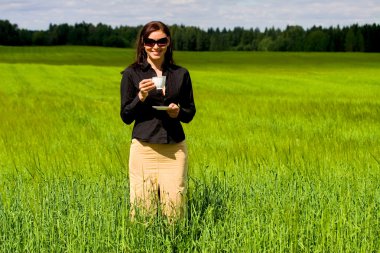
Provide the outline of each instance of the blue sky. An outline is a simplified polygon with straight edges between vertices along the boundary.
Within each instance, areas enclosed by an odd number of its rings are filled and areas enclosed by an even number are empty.
[[[306,28],[316,25],[326,27],[339,25],[344,26],[354,24],[370,24],[375,23],[380,24],[380,0],[289,0],[285,1],[275,0],[268,1],[250,0],[139,0],[0,0],[0,19],[6,19],[22,28],[34,30],[46,30],[50,23],[55,24],[67,23],[72,24],[79,23],[83,21],[94,24],[101,23],[113,26],[127,25],[132,26],[141,25],[153,20],[161,20],[169,25],[176,24],[199,27],[203,29],[212,28],[231,28],[238,27],[263,29],[267,27],[283,28],[289,25],[300,25]]]

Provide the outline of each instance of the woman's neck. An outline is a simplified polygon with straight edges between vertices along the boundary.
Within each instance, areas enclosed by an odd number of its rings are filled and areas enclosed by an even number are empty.
[[[156,72],[158,75],[158,73],[162,73],[162,66],[163,60],[152,61],[152,60],[148,58],[147,60],[148,62],[151,66]]]

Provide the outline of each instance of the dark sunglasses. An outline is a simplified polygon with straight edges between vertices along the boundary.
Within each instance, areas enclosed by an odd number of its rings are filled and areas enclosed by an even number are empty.
[[[154,40],[149,38],[144,38],[143,43],[144,41],[144,45],[150,47],[154,47],[154,46],[156,43],[158,47],[162,47],[167,46],[168,42],[168,38],[166,37],[164,38],[162,38],[158,40]]]

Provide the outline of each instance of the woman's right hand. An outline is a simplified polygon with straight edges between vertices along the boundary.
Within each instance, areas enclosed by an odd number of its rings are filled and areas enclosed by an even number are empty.
[[[142,102],[145,101],[145,100],[148,95],[149,91],[154,89],[155,87],[155,85],[152,79],[143,79],[139,84],[139,88],[140,90],[138,94],[139,98]]]

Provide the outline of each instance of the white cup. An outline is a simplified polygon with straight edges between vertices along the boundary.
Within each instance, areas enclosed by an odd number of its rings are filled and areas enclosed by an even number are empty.
[[[153,81],[155,85],[157,90],[162,90],[164,88],[166,79],[166,76],[159,76],[155,77],[152,77],[152,81]]]

